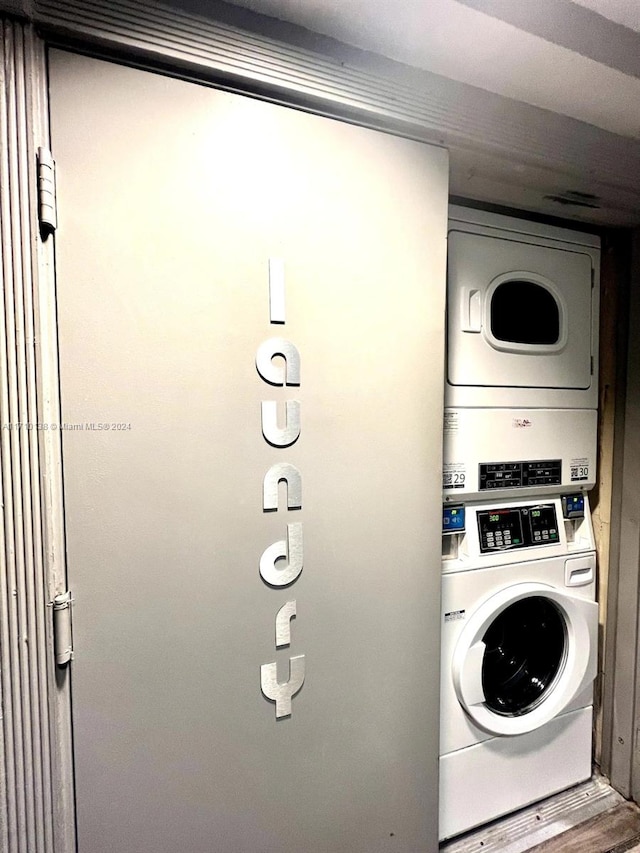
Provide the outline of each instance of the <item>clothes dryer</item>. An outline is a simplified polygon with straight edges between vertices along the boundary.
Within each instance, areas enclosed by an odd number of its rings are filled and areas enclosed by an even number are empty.
[[[509,217],[452,206],[449,213],[447,305],[447,406],[523,408],[597,408],[597,382],[599,279],[599,239],[595,236]]]
[[[563,506],[559,498],[533,503],[498,503],[466,507],[466,531],[458,527],[452,538],[459,542],[443,565],[440,772],[440,835],[444,840],[575,784],[591,776],[592,683],[597,667],[598,609],[595,600],[595,556],[589,515],[572,511],[583,499],[577,495]]]
[[[592,235],[455,206],[450,208],[447,299],[447,378],[445,390],[443,491],[446,500],[508,496],[515,490],[532,494],[559,494],[569,489],[587,490],[595,484],[598,377],[599,239]]]

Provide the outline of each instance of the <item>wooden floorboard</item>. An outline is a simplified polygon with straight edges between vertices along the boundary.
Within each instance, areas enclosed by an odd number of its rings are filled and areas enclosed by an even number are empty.
[[[531,849],[530,853],[640,853],[640,808],[634,803],[625,802]]]

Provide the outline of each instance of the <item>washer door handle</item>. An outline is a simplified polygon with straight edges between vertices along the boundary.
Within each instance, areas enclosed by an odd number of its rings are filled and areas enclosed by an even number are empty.
[[[469,648],[465,657],[460,674],[459,684],[461,693],[467,706],[482,705],[485,701],[485,697],[482,685],[482,674],[483,662],[486,646],[483,641],[478,641]]]
[[[581,680],[576,685],[572,699],[577,696],[591,685],[597,675],[598,653],[598,644],[597,642],[598,632],[599,606],[596,602],[578,599],[574,599],[576,602],[576,606],[582,610],[585,624],[590,635],[590,640],[588,645],[589,651],[588,659],[585,663],[584,669]],[[580,644],[584,649],[584,643]]]

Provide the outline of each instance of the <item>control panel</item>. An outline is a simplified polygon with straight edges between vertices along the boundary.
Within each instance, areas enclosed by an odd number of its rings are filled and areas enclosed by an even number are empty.
[[[492,509],[478,512],[477,516],[480,550],[483,553],[499,550],[543,546],[560,542],[555,506],[551,503]]]
[[[562,460],[549,460],[522,461],[479,464],[479,487],[481,491],[486,490],[559,485],[562,481]]]

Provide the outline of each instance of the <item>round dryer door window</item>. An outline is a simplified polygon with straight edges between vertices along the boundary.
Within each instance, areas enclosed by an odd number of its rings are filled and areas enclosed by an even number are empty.
[[[547,287],[533,281],[508,278],[497,285],[492,291],[490,301],[490,328],[492,337],[498,342],[536,347],[553,347],[559,344],[561,336],[561,317],[560,306],[557,299]]]
[[[523,583],[508,587],[484,600],[469,616],[456,645],[452,660],[452,678],[458,700],[474,723],[484,730],[497,735],[517,735],[539,728],[563,711],[573,699],[590,685],[596,673],[598,608],[593,601],[566,594],[557,588],[538,583]]]

